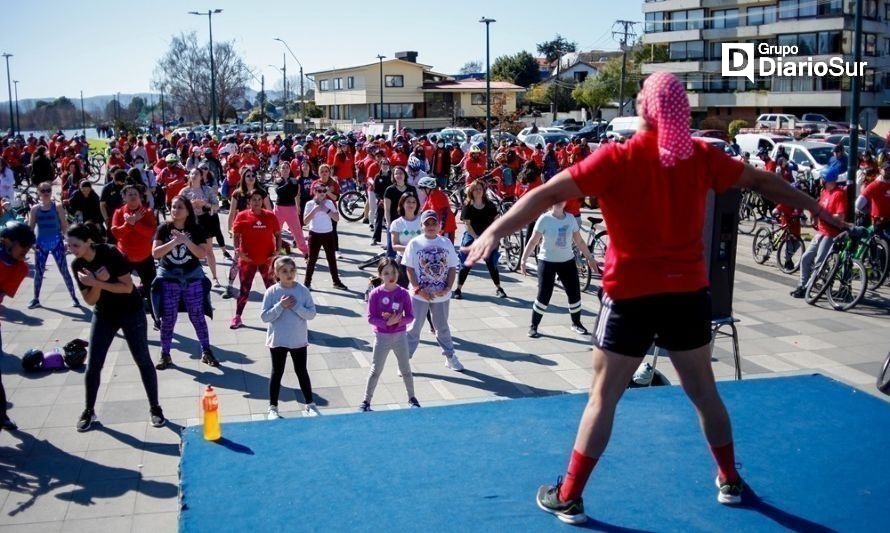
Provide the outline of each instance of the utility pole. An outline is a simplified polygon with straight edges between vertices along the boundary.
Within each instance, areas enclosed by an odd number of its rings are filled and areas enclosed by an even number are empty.
[[[81,113],[82,128],[83,130],[83,135],[86,135],[85,130],[85,112],[84,107],[83,92],[81,89],[80,93]]]
[[[15,97],[15,120],[17,128],[17,132],[21,135],[21,127],[19,111],[18,95],[17,90],[19,80],[13,80],[14,85]]]
[[[855,218],[855,203],[858,196],[856,180],[856,172],[858,168],[858,131],[859,127],[861,76],[851,76],[850,136],[849,142],[850,150],[848,157],[847,190],[847,222],[853,222]],[[863,0],[856,0],[854,26],[853,60],[855,65],[860,65],[862,60],[862,24]],[[864,75],[864,71],[859,74]]]
[[[485,149],[486,167],[486,171],[490,171],[492,164],[491,156],[492,152],[491,141],[491,106],[490,79],[490,24],[496,22],[496,20],[482,16],[479,22],[485,24],[486,32],[486,144]]]
[[[161,88],[160,101],[162,117],[162,123],[160,131],[163,137],[166,126],[165,108],[164,97],[164,90],[162,86]]]
[[[12,91],[9,64],[9,58],[14,56],[8,53],[3,53],[2,55],[6,60],[7,78],[8,82],[9,102],[10,125],[10,129],[14,134],[15,128]]]
[[[386,56],[379,54],[375,57],[377,57],[379,61],[379,67],[380,89],[380,107],[378,115],[381,125],[384,123],[384,95],[383,97],[384,85],[383,68],[382,61]]]
[[[300,131],[302,131],[305,126],[305,110],[303,70],[302,64],[288,45],[287,42],[280,38],[277,37],[273,39],[280,42],[283,44],[299,66],[300,82],[300,110],[301,122]]]
[[[561,63],[562,51],[561,46],[557,51],[557,61],[556,76],[554,82],[554,90],[553,101],[551,105],[552,109],[552,121],[556,121],[558,117],[558,103],[560,83],[560,79],[559,79]]]
[[[288,93],[287,88],[286,65],[286,56],[283,52],[283,66],[282,70],[283,76],[283,117],[286,122],[287,116],[287,101]]]
[[[265,99],[264,78],[264,74],[261,74],[261,96],[260,100],[261,122],[261,133],[265,133]]]
[[[619,88],[619,108],[618,112],[620,117],[624,115],[624,91],[626,74],[627,52],[628,48],[627,44],[629,40],[636,37],[632,27],[638,23],[634,21],[622,20],[618,20],[613,25],[613,29],[612,34],[614,38],[618,39],[623,53],[622,60],[621,78]],[[623,28],[619,31],[615,29],[619,26]]]
[[[212,24],[212,15],[221,13],[223,9],[216,9],[212,10],[208,9],[206,13],[196,12],[187,12],[190,14],[200,16],[206,15],[208,17],[209,39],[211,85],[211,115],[214,134],[217,129],[217,117],[216,86],[216,80],[215,63],[213,51]]]

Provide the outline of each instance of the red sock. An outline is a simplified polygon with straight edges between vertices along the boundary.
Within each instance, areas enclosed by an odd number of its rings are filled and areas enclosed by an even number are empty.
[[[718,474],[721,480],[732,482],[738,481],[740,477],[735,466],[734,448],[733,441],[723,446],[717,447],[710,447],[711,452],[715,459],[718,467]]]
[[[590,475],[599,458],[591,458],[575,450],[573,450],[564,480],[559,495],[559,499],[564,502],[575,500],[580,498]]]

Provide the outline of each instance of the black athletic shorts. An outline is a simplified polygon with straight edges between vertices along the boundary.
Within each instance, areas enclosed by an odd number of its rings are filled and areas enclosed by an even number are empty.
[[[711,296],[708,288],[693,292],[661,294],[614,301],[600,289],[601,307],[593,337],[594,346],[620,354],[635,357],[643,357],[653,342],[664,349],[681,351],[695,349],[711,342]]]

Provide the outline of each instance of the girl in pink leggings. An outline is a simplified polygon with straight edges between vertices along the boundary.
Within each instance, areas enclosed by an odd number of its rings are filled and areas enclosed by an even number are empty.
[[[303,233],[300,215],[299,201],[301,193],[300,181],[290,173],[290,167],[287,162],[281,162],[279,169],[280,177],[275,181],[277,198],[273,212],[276,216],[282,228],[286,224],[294,239],[294,244],[306,258],[308,254],[308,248]]]

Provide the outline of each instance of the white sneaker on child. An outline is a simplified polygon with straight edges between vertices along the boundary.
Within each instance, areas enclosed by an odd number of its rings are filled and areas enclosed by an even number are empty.
[[[457,372],[461,372],[464,371],[464,367],[458,359],[456,355],[453,355],[449,357],[446,356],[446,360],[445,364],[446,368],[453,370]]]
[[[273,420],[282,419],[283,417],[279,414],[277,406],[270,406],[268,410],[267,416],[267,420]]]
[[[306,404],[304,411],[304,416],[314,417],[321,415],[315,403]]]

